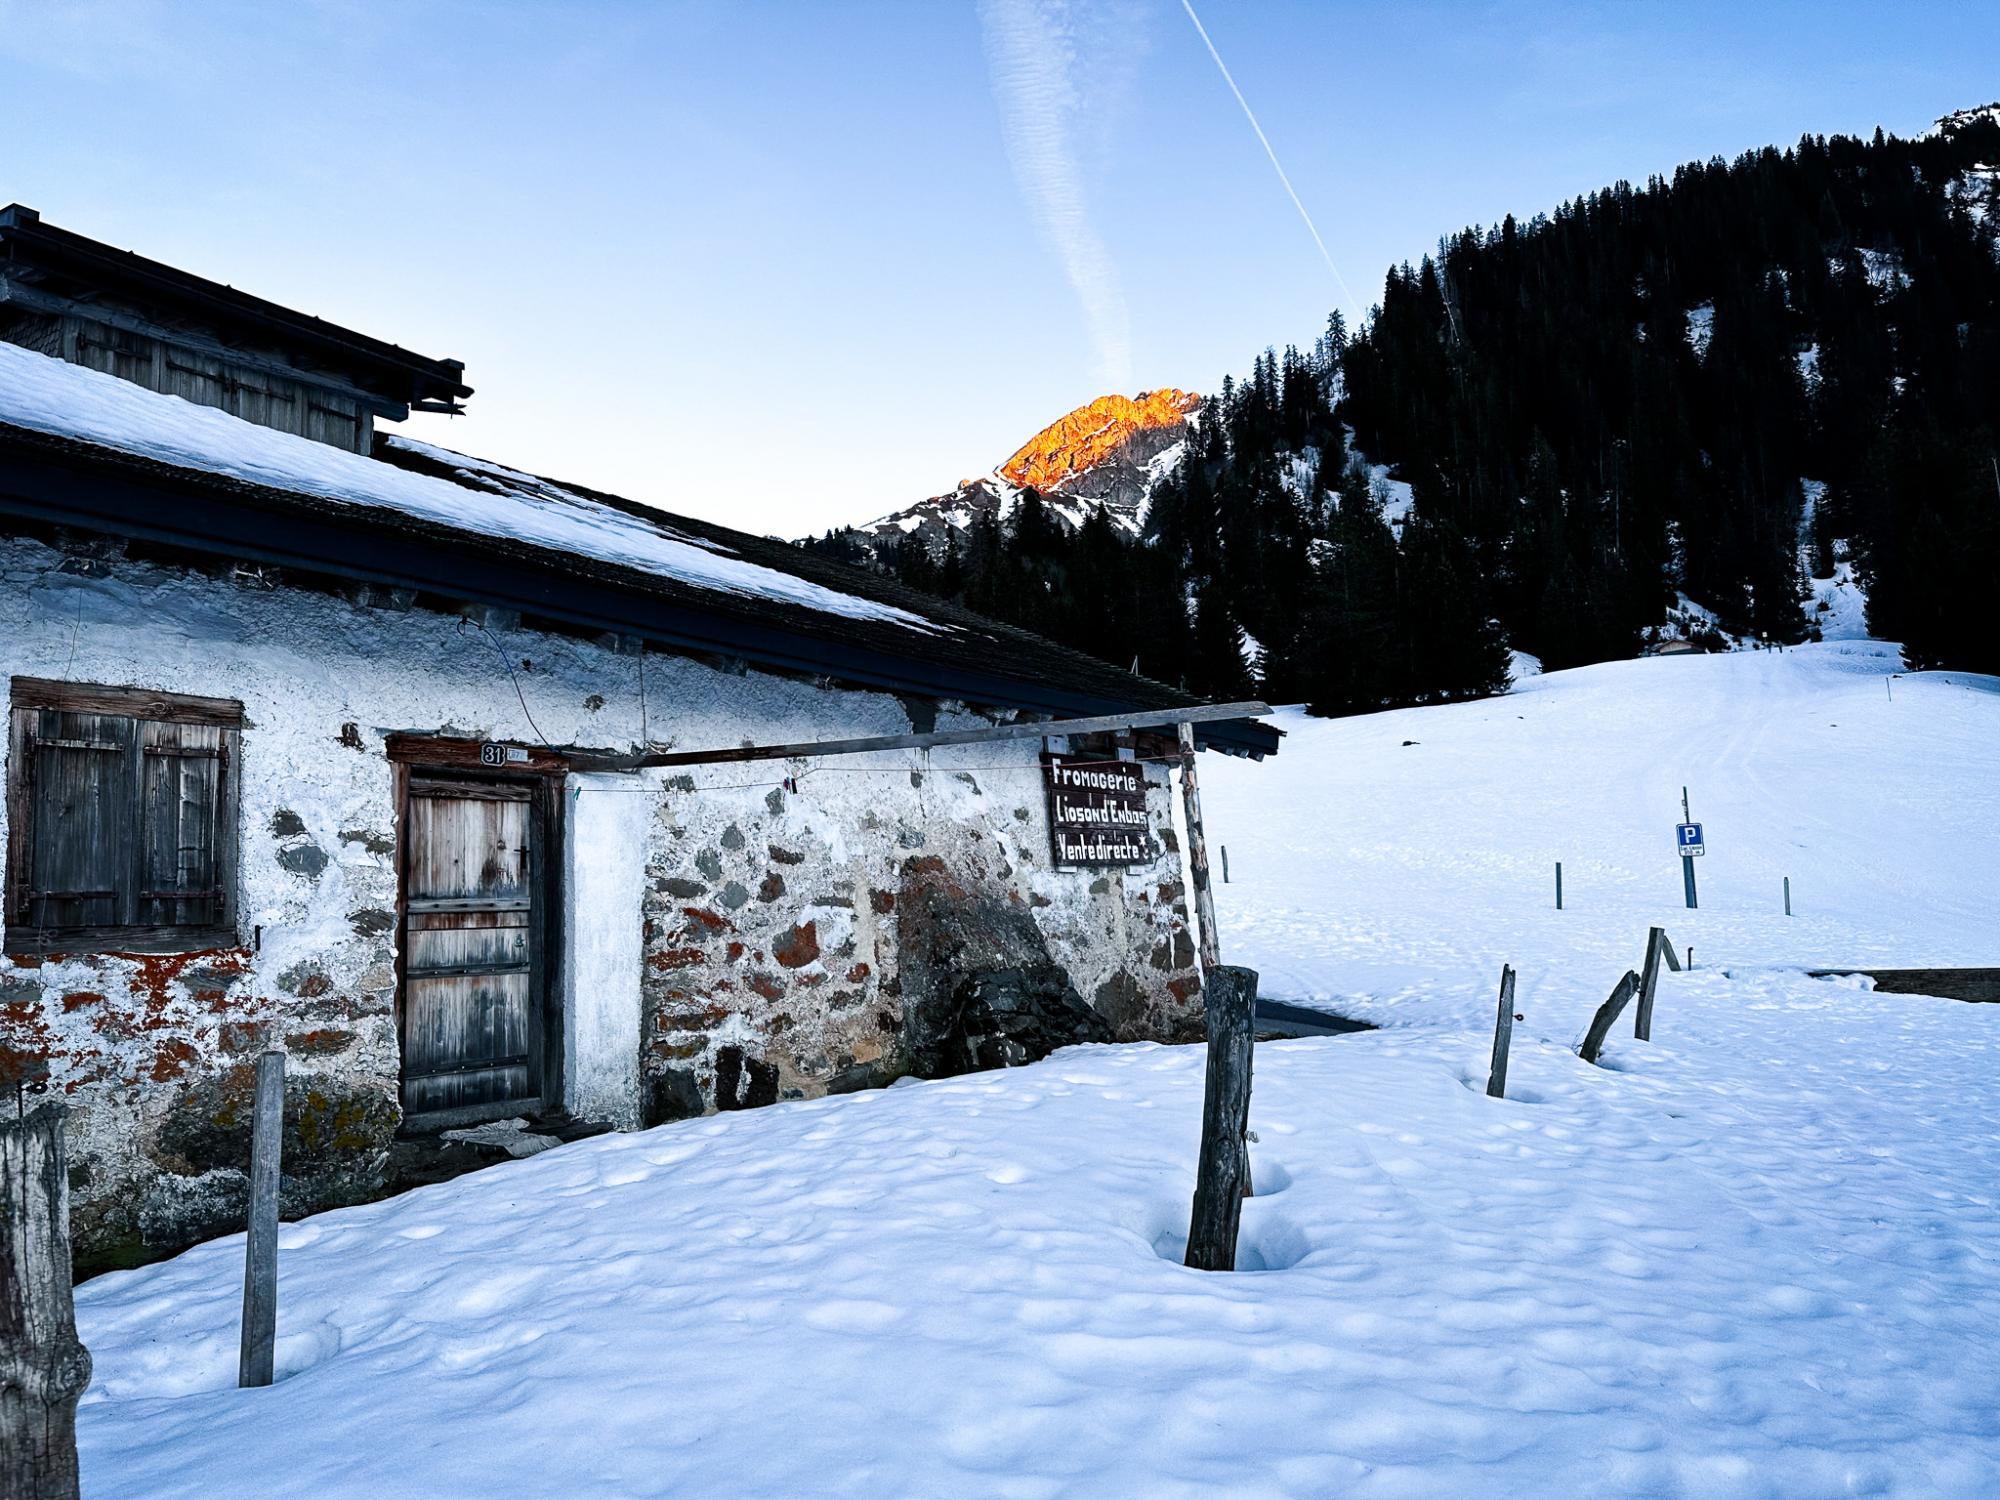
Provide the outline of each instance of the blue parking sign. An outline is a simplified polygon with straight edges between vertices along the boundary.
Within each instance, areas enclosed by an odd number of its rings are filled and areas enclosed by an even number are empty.
[[[1702,825],[1698,823],[1684,823],[1677,826],[1677,832],[1679,851],[1683,857],[1699,856],[1704,854],[1704,846]]]

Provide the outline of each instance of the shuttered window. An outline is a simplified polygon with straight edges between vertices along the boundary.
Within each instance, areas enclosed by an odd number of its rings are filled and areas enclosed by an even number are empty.
[[[13,679],[7,785],[6,949],[11,952],[178,951],[232,945],[236,940],[237,769],[243,706],[229,700],[18,677]]]

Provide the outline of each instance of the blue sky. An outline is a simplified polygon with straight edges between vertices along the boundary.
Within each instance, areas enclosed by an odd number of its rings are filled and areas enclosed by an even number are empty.
[[[412,419],[413,435],[761,532],[791,535],[882,513],[987,469],[1044,423],[1106,389],[1212,388],[1267,344],[1308,343],[1343,296],[1178,0],[990,0],[983,4],[537,4],[0,0],[0,198],[37,206],[47,219],[468,366],[471,416]],[[1938,114],[2000,94],[2000,30],[1976,6],[1874,3],[1605,5],[1195,3],[1354,294],[1371,302],[1384,270],[1466,223],[1529,215],[1594,186],[1813,132],[1922,131]]]

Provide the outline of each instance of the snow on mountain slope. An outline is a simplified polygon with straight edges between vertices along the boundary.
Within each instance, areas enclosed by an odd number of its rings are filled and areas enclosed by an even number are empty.
[[[1034,487],[1056,517],[1074,528],[1099,509],[1128,534],[1140,529],[1153,488],[1179,464],[1189,426],[1198,412],[1201,398],[1191,392],[1165,388],[1129,397],[1114,394],[1085,403],[1043,429],[988,474],[961,481],[958,487],[855,529],[865,539],[915,534],[939,550],[952,532],[968,529],[976,518],[987,513],[1003,524],[1009,521],[1024,489]]]
[[[2000,1007],[1879,994],[1778,967],[1819,961],[1994,962],[2000,679],[1928,673],[1883,688],[1894,650],[1870,643],[1621,663],[1531,678],[1508,698],[1327,723],[1288,714],[1285,752],[1265,764],[1204,761],[1209,836],[1230,846],[1233,882],[1217,888],[1225,958],[1262,967],[1268,993],[1328,998],[1392,1024],[1363,1035],[1260,1045],[1251,1113],[1254,1177],[1236,1276],[1180,1266],[1200,1119],[1202,1048],[1071,1048],[1034,1067],[717,1116],[560,1148],[451,1183],[283,1228],[277,1386],[233,1389],[242,1238],[80,1288],[77,1319],[96,1366],[78,1421],[86,1494],[145,1498],[493,1496],[1280,1497],[1996,1495],[2000,1485],[1991,1349],[1999,1335]],[[1594,1068],[1570,1046],[1654,921],[1697,951],[1695,970],[1663,978],[1652,1044],[1620,1034]],[[1482,1094],[1500,961],[1522,969],[1509,1098]],[[1683,912],[1671,833],[1685,780],[1708,832],[1700,913]],[[1569,910],[1552,911],[1552,859],[1564,858]],[[1790,871],[1800,917],[1781,916],[1778,875]]]
[[[1529,1012],[1544,992],[1579,1014],[1641,957],[1645,928],[1658,923],[1703,966],[2000,964],[2000,760],[2000,679],[1953,672],[1902,675],[1895,647],[1872,641],[1830,642],[1790,649],[1621,661],[1529,678],[1504,698],[1331,721],[1285,713],[1286,749],[1264,765],[1223,761],[1203,779],[1209,837],[1230,849],[1232,885],[1218,888],[1224,957],[1264,970],[1265,992],[1384,1020],[1451,1010],[1487,1024],[1501,963],[1515,964]],[[1709,851],[1696,862],[1701,909],[1686,911],[1674,838],[1685,784]],[[1554,864],[1564,863],[1565,910],[1554,910]],[[1784,877],[1791,877],[1795,917],[1783,916]]]

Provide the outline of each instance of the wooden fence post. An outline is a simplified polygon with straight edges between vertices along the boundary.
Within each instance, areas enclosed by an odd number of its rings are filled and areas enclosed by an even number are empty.
[[[1660,963],[1660,950],[1667,942],[1662,928],[1652,927],[1648,932],[1635,1020],[1635,1037],[1640,1040],[1650,1040],[1654,998]]]
[[[1785,876],[1783,882],[1784,906],[1784,914],[1788,917],[1792,916],[1791,903],[1791,896],[1789,876]]]
[[[78,1500],[79,1483],[75,1433],[75,1404],[89,1381],[92,1360],[75,1333],[63,1106],[50,1101],[14,1121],[0,1120],[0,1495],[10,1500]]]
[[[1206,1031],[1208,1046],[1201,1145],[1185,1262],[1191,1269],[1234,1270],[1243,1196],[1249,1179],[1245,1134],[1251,1090],[1256,972],[1242,967],[1218,966],[1207,975]]]
[[[273,1382],[277,1291],[277,1243],[285,1056],[276,1049],[263,1052],[257,1060],[249,1204],[239,1362],[239,1388],[268,1386]]]
[[[1637,991],[1640,982],[1637,972],[1627,971],[1595,1014],[1585,1038],[1579,1049],[1579,1055],[1585,1062],[1596,1063],[1610,1031],[1618,1017]]]
[[[1510,966],[1503,965],[1496,1024],[1488,1083],[1486,1092],[1489,1097],[1504,1098],[1514,1010],[1515,972]]]
[[[1562,870],[1561,862],[1557,861],[1555,865],[1555,886],[1556,908],[1560,911],[1563,907],[1563,893]]]

